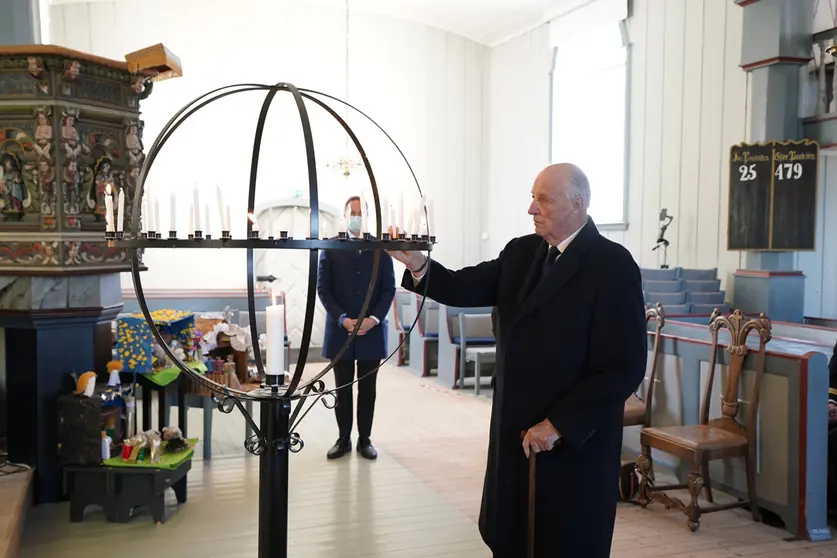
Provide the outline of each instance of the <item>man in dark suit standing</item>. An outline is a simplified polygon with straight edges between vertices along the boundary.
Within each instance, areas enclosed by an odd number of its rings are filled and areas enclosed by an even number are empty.
[[[537,452],[535,544],[537,557],[607,558],[610,554],[617,502],[624,402],[643,380],[648,348],[639,268],[625,248],[601,236],[587,213],[591,193],[586,176],[575,165],[563,164],[546,167],[534,181],[529,215],[533,215],[535,234],[512,239],[497,258],[454,272],[416,252],[391,254],[406,265],[403,286],[444,304],[459,307],[495,306],[497,347],[489,447],[479,524],[482,537],[496,558],[526,557],[528,471],[527,458],[530,452]]]
[[[394,271],[391,258],[382,255],[367,317],[363,317],[357,337],[334,367],[336,386],[344,386],[354,381],[356,362],[358,382],[357,418],[359,435],[357,449],[366,459],[376,459],[377,453],[370,439],[375,406],[377,371],[373,372],[388,355],[384,322],[395,295]],[[327,314],[322,356],[329,359],[335,358],[358,321],[372,275],[374,252],[359,251],[323,251],[320,255],[317,286],[318,294]],[[351,435],[353,419],[353,385],[337,390],[337,400],[335,411],[340,436],[327,455],[329,459],[340,458],[351,450]],[[357,196],[349,198],[344,206],[350,242],[360,237],[362,224],[361,201]]]

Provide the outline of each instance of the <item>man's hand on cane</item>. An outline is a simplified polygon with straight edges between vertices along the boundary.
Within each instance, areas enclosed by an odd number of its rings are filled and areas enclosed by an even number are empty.
[[[530,451],[536,453],[543,451],[549,451],[553,449],[560,439],[561,435],[548,419],[544,420],[530,428],[526,433],[522,443],[524,452],[527,458],[530,456]]]

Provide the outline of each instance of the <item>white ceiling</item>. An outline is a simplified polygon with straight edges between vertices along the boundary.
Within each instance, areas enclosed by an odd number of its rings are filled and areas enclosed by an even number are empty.
[[[413,21],[441,29],[490,46],[494,46],[529,30],[559,15],[574,10],[592,0],[350,0],[351,9],[367,11]],[[344,0],[318,0],[324,2],[344,4]]]
[[[532,29],[547,21],[595,0],[349,0],[351,9],[404,19],[434,27],[459,35],[489,46],[494,46]],[[346,0],[295,0],[301,2],[315,3],[343,7]],[[51,5],[108,1],[114,0],[48,0]]]

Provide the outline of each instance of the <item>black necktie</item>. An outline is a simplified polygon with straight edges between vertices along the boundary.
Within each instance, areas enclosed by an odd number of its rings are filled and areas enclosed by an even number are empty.
[[[552,268],[558,258],[561,254],[561,252],[558,248],[553,246],[549,248],[546,258],[544,262],[542,274],[542,278],[546,276]]]

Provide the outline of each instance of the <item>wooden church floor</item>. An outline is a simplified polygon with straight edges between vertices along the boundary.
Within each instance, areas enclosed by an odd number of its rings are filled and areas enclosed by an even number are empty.
[[[491,557],[478,536],[477,521],[484,469],[490,402],[487,398],[447,390],[404,369],[385,367],[379,375],[373,440],[380,454],[376,462],[365,461],[354,452],[339,460],[327,461],[324,454],[337,437],[333,412],[318,404],[304,420],[299,430],[306,447],[291,458],[290,527],[290,557],[326,557],[333,558],[366,557],[409,558],[442,556],[468,558]],[[246,456],[242,447],[244,422],[236,412],[228,416],[215,412],[213,449],[215,457],[210,461],[199,461],[200,447],[188,479],[188,502],[178,508],[171,490],[167,498],[169,519],[158,528],[144,511],[126,524],[107,524],[100,509],[89,507],[84,523],[69,523],[68,503],[35,507],[27,517],[20,558],[84,558],[104,552],[126,558],[154,556],[191,556],[235,558],[256,557],[257,544],[258,490],[258,459]],[[837,543],[786,542],[787,532],[752,522],[748,513],[738,510],[705,515],[698,533],[687,532],[684,515],[653,503],[648,509],[622,504],[618,513],[612,556],[622,558],[655,557],[837,557]],[[190,435],[201,436],[201,409],[190,410]],[[314,372],[323,365],[315,364],[307,372]]]

